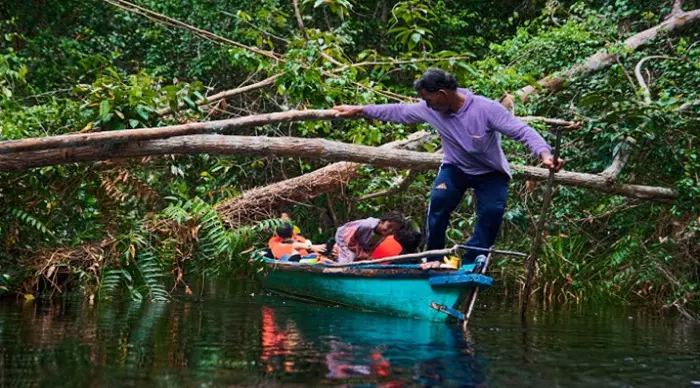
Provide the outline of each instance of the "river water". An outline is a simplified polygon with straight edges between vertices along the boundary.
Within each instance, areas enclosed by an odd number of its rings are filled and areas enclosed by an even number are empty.
[[[450,325],[391,317],[311,304],[261,292],[255,284],[231,280],[209,283],[200,296],[182,296],[174,303],[158,304],[124,301],[90,304],[79,296],[50,300],[21,301],[5,300],[0,305],[0,386],[140,386],[157,387],[262,386],[450,386],[483,387],[539,386],[548,387],[700,387],[700,326],[636,309],[568,307],[535,311],[527,327],[522,327],[514,303],[481,298],[474,321],[467,333]]]

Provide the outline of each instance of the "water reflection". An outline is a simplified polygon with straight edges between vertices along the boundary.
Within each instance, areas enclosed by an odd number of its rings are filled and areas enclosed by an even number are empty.
[[[213,283],[204,290],[202,300],[183,298],[177,303],[161,304],[135,303],[128,301],[88,304],[81,297],[28,303],[8,299],[0,303],[0,386],[282,386],[337,385],[360,386],[471,386],[478,387],[523,386],[692,386],[692,381],[700,381],[700,327],[636,310],[578,308],[536,311],[527,328],[521,326],[516,309],[507,304],[500,306],[483,299],[470,333],[463,333],[458,327],[307,304],[261,293],[255,285],[231,281]]]
[[[454,386],[476,386],[483,381],[485,375],[474,353],[474,348],[467,342],[461,329],[437,323],[395,318],[341,309],[321,308],[311,305],[286,302],[276,305],[266,303],[261,307],[262,325],[262,346],[261,359],[267,372],[295,373],[310,369],[322,370],[325,383],[343,382],[370,384],[387,387],[402,386],[406,380],[429,385],[450,382]],[[310,306],[321,314],[308,314]]]

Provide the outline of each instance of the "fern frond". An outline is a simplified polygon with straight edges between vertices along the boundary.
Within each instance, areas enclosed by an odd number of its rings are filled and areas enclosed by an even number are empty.
[[[24,211],[20,209],[11,209],[10,214],[17,219],[26,225],[33,228],[44,235],[51,236],[49,237],[55,238],[54,233],[47,228],[45,224],[36,218]]]
[[[133,199],[138,202],[152,202],[160,197],[157,192],[142,180],[125,169],[119,169],[114,176],[114,171],[110,171],[105,175],[100,177],[101,181],[101,187],[108,198],[115,203],[119,203],[126,202]]]
[[[109,299],[115,296],[121,289],[124,284],[131,284],[132,280],[131,274],[126,269],[114,269],[110,268],[103,271],[98,294],[99,299]]]
[[[170,300],[170,295],[166,290],[164,284],[164,272],[158,260],[149,249],[141,249],[137,255],[136,265],[137,265],[143,285],[139,288],[143,288],[145,292],[141,292],[141,295],[153,301],[166,301]]]

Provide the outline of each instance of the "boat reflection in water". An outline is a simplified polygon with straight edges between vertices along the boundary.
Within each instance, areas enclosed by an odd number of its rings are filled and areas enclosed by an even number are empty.
[[[308,304],[293,301],[288,303],[264,303],[261,308],[262,322],[262,338],[261,359],[268,374],[283,374],[287,375],[315,370],[320,375],[325,375],[325,383],[336,384],[341,381],[351,384],[371,384],[385,387],[404,386],[407,380],[426,385],[473,386],[482,386],[485,380],[484,361],[474,354],[474,347],[460,327],[420,320],[398,318],[340,308],[321,307],[310,309]]]

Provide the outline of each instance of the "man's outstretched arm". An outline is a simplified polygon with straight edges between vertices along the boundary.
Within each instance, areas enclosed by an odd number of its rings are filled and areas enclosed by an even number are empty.
[[[425,110],[428,109],[424,102],[409,104],[386,104],[361,106],[355,105],[342,105],[332,108],[340,112],[339,117],[363,117],[376,120],[406,124],[410,124],[424,122]]]
[[[551,148],[544,139],[538,132],[516,117],[509,111],[499,103],[494,102],[489,108],[489,126],[493,129],[513,139],[522,143],[532,152],[534,156],[539,157],[544,165],[551,169],[558,171],[563,167],[564,162],[561,158],[557,160],[556,165],[551,154]]]

